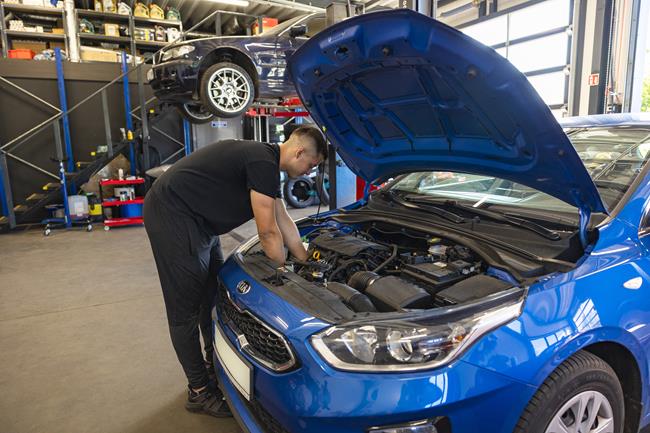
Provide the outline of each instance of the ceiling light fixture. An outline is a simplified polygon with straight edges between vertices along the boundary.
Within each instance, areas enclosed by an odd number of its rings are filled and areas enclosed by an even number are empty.
[[[242,7],[248,7],[250,3],[249,2],[248,0],[208,0],[209,2],[222,4],[226,5],[230,5]]]

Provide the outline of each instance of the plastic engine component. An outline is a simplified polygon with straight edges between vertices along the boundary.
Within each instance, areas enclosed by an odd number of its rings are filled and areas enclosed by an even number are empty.
[[[449,263],[442,262],[411,264],[405,264],[402,273],[407,276],[419,280],[432,286],[434,293],[439,291],[458,281],[463,279],[476,270],[476,266],[467,262],[460,260]]]
[[[362,252],[369,249],[378,250],[388,250],[387,247],[349,235],[342,235],[338,233],[325,233],[320,235],[311,241],[311,245],[317,248],[332,251],[348,257],[355,257]]]
[[[380,278],[379,274],[369,271],[360,271],[353,274],[348,281],[348,285],[353,288],[361,292],[365,291],[368,286],[375,280]]]
[[[432,300],[431,296],[427,291],[396,276],[388,276],[374,280],[367,288],[365,292],[374,302],[379,310],[389,311],[409,309],[424,309],[430,307]]]
[[[427,291],[398,277],[392,276],[380,277],[375,273],[362,271],[353,274],[348,282],[350,286],[364,293],[373,300],[373,304],[381,311],[391,311],[409,309],[421,309],[428,308],[432,302],[432,297]]]
[[[512,284],[490,276],[484,275],[476,275],[465,279],[435,294],[436,298],[443,301],[448,304],[459,304],[478,299],[484,298],[488,296],[502,291],[512,286]]]
[[[345,284],[336,282],[331,282],[326,285],[327,289],[339,296],[354,312],[376,312],[377,310],[369,298],[365,295]]]

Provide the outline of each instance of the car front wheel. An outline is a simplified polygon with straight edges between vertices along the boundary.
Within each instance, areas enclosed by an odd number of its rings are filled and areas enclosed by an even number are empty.
[[[624,424],[624,398],[621,386],[615,373],[609,365],[599,357],[587,352],[578,352],[563,363],[547,378],[528,404],[515,429],[515,433],[622,433]]]
[[[194,124],[204,124],[210,122],[214,118],[214,114],[211,112],[206,110],[201,104],[195,103],[186,103],[184,104],[177,105],[177,108],[183,118]]]
[[[220,62],[209,67],[203,75],[201,79],[200,95],[204,106],[217,117],[229,118],[236,117],[243,114],[253,102],[255,98],[255,90],[253,81],[249,74],[241,66],[228,62]]]

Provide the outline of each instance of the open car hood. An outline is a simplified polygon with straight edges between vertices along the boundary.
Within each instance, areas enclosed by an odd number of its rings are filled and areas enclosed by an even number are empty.
[[[289,60],[290,73],[300,97],[316,123],[321,126],[349,168],[358,175],[369,181],[381,180],[404,172],[438,170],[481,174],[512,180],[556,197],[579,208],[585,213],[606,212],[596,187],[568,138],[550,111],[523,74],[496,52],[454,29],[416,12],[404,9],[367,14],[346,20],[322,31],[305,43]]]

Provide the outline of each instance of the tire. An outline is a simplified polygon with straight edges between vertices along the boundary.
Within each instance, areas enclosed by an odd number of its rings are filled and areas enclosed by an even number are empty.
[[[200,84],[200,95],[203,106],[217,117],[226,118],[236,117],[244,114],[255,99],[255,87],[252,79],[245,69],[233,63],[227,62],[220,62],[209,67],[202,76]]]
[[[568,431],[574,431],[577,416],[575,412],[580,401],[587,402],[587,408],[602,398],[596,418],[587,428],[593,412],[586,411],[581,418],[584,423],[580,431],[584,433],[596,432],[595,427],[602,428],[607,424],[611,427],[597,431],[616,433],[622,433],[624,424],[624,395],[616,374],[608,364],[600,358],[590,353],[582,351],[575,354],[559,366],[544,382],[533,397],[524,411],[514,431],[516,433],[555,433],[563,430],[553,427],[559,425],[568,426]]]
[[[295,208],[304,208],[314,204],[316,197],[314,183],[308,176],[301,176],[294,178],[290,178],[284,183],[283,194],[286,202],[291,206]]]
[[[315,187],[321,204],[324,205],[329,205],[330,198],[329,191],[330,186],[329,181],[329,177],[327,173],[318,172],[316,179],[316,183]]]
[[[205,109],[202,104],[194,103],[188,103],[184,104],[179,104],[175,106],[183,118],[194,124],[204,124],[210,122],[214,118],[214,114],[206,110]]]

